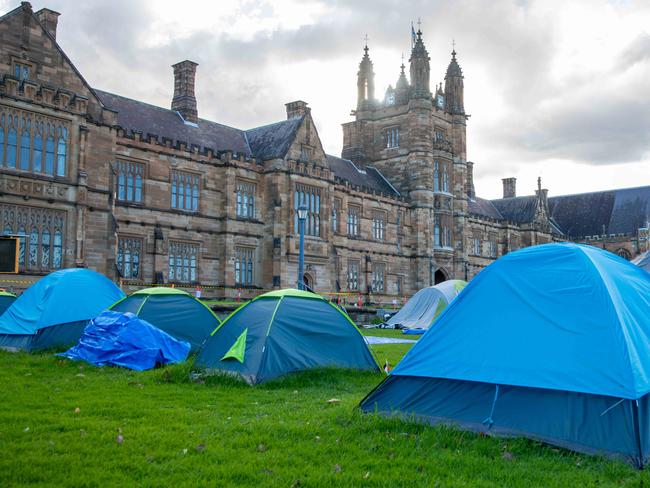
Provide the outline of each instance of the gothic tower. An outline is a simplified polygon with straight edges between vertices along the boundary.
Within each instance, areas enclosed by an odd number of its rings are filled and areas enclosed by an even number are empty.
[[[430,58],[422,40],[422,32],[418,28],[417,38],[412,50],[410,61],[410,75],[412,87],[412,96],[415,98],[431,98],[430,87]]]
[[[448,113],[455,115],[464,115],[464,95],[463,76],[462,71],[456,59],[456,52],[454,48],[452,52],[452,58],[448,67],[445,78],[445,108]]]
[[[374,100],[374,77],[373,64],[368,54],[369,49],[366,43],[364,50],[364,55],[359,65],[358,77],[357,82],[358,91],[357,110],[363,110],[369,108]]]

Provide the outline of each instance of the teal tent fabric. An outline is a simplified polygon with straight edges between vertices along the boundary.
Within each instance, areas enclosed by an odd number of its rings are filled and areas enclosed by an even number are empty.
[[[181,290],[163,287],[157,287],[140,290],[111,306],[111,310],[123,313],[129,312],[134,314],[180,341],[188,342],[191,346],[193,352],[197,351],[209,336],[219,325],[220,321],[208,307],[191,295]]]
[[[0,292],[0,317],[4,312],[5,310],[11,306],[16,299],[16,296],[12,294],[4,292]]]
[[[282,290],[261,295],[236,311],[222,323],[206,342],[194,363],[194,369],[207,372],[223,372],[240,376],[251,385],[270,380],[289,373],[317,367],[333,367],[363,369],[379,371],[379,367],[354,323],[337,307],[316,294],[295,290]],[[233,357],[229,354],[236,345],[238,354],[242,345],[236,343],[245,337],[245,347],[243,351],[243,362]]]
[[[94,271],[86,269],[75,268],[60,270],[47,275],[28,288],[0,317],[0,348],[35,350],[50,348],[70,347],[77,342],[87,322],[125,296],[122,291],[106,277]]]
[[[480,272],[395,368],[388,379],[361,402],[363,411],[415,417],[433,423],[443,422],[494,434],[522,435],[588,453],[595,452],[627,459],[638,465],[646,463],[650,450],[648,403],[650,388],[650,282],[647,273],[616,255],[590,246],[565,243],[535,246],[506,255]]]
[[[394,315],[388,320],[387,324],[396,328],[411,329],[428,329],[442,312],[460,292],[466,284],[463,280],[448,280],[440,284],[424,288],[420,290]]]
[[[178,341],[169,335],[145,321],[139,319],[133,314],[128,312],[124,314],[112,311],[104,311],[100,315],[89,321],[77,345],[58,355],[74,360],[82,360],[97,366],[118,366],[140,371],[151,369],[159,365],[173,364],[184,361],[189,353],[190,347],[189,343]]]

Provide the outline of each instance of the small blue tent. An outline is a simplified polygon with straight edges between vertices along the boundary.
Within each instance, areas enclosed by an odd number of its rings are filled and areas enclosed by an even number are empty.
[[[647,273],[614,254],[590,246],[566,243],[535,246],[506,255],[482,271],[440,316],[436,323],[405,356],[386,380],[361,402],[361,410],[389,415],[412,416],[425,422],[453,424],[465,429],[501,435],[521,435],[585,453],[598,453],[630,460],[641,467],[650,455],[650,285]]]
[[[219,326],[220,322],[214,313],[202,302],[183,290],[167,287],[153,287],[137,291],[112,306],[111,310],[124,313],[129,311],[175,338],[190,343],[193,352],[199,349],[212,332]]]
[[[259,296],[234,312],[214,331],[195,360],[195,368],[209,372],[218,371],[240,376],[250,384],[260,383],[289,373],[317,367],[337,367],[380,371],[379,367],[358,329],[344,312],[320,296],[310,292],[291,289],[270,292]]]
[[[90,320],[76,346],[59,355],[74,360],[82,360],[98,366],[113,365],[140,371],[153,368],[157,365],[170,364],[185,361],[190,350],[190,343],[179,341],[145,321],[137,318],[134,314],[105,311],[95,318]]]
[[[51,348],[66,348],[76,344],[87,322],[117,301],[124,297],[123,292],[104,276],[94,271],[86,269],[75,268],[56,271],[42,278],[26,290],[5,312],[0,318],[0,348],[15,350],[21,349],[30,351]]]

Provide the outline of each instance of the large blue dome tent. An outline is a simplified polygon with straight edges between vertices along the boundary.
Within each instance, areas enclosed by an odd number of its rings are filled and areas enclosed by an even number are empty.
[[[343,311],[320,296],[311,292],[292,289],[285,289],[262,294],[232,313],[209,338],[193,364],[197,370],[208,372],[223,372],[239,376],[250,384],[256,384],[293,372],[319,367],[336,367],[380,371],[379,367],[357,327]]]
[[[123,313],[130,312],[179,340],[189,342],[193,352],[197,351],[212,332],[219,326],[220,322],[214,313],[202,302],[186,292],[177,288],[163,287],[140,289],[112,306],[111,310]]]
[[[87,322],[124,297],[124,293],[112,282],[103,275],[88,269],[72,268],[61,270],[48,274],[27,289],[0,317],[0,348],[31,351],[52,348],[66,348],[76,344]]]
[[[535,246],[506,255],[482,271],[440,316],[436,323],[405,356],[387,378],[360,403],[363,411],[414,418],[432,424],[445,423],[469,430],[501,435],[524,436],[585,453],[597,453],[626,459],[641,467],[647,462],[650,451],[650,280],[647,273],[614,254],[586,245],[563,243]]]

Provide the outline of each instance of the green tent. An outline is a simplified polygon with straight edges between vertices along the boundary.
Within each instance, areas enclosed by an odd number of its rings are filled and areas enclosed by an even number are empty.
[[[0,291],[0,315],[2,315],[6,309],[10,307],[12,303],[16,300],[16,295],[13,294],[8,292],[2,291]]]
[[[161,287],[156,287],[139,290],[111,306],[111,310],[124,313],[131,312],[177,339],[190,343],[193,352],[198,350],[213,330],[221,323],[214,313],[202,302],[186,292],[175,288]]]
[[[248,384],[255,384],[281,376],[287,373],[318,367],[337,367],[379,371],[380,369],[361,334],[349,317],[337,307],[314,293],[292,289],[286,289],[263,294],[236,310],[212,333],[195,361],[195,369],[210,372],[225,372],[241,376]]]

